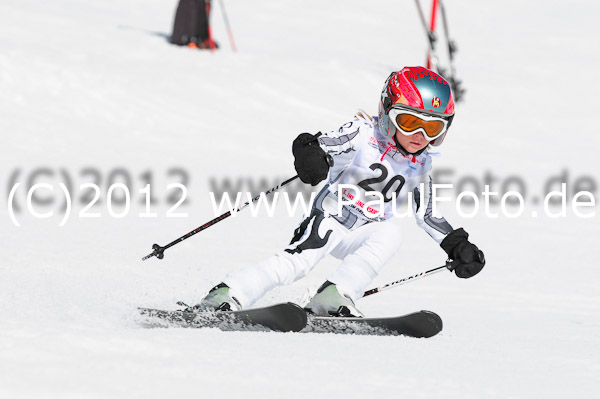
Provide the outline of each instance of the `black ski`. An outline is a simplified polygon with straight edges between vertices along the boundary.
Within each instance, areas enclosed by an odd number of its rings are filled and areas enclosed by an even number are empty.
[[[316,317],[309,314],[307,326],[302,332],[367,335],[401,335],[419,338],[429,338],[439,333],[443,327],[442,319],[435,313],[425,310],[397,317],[375,318],[356,318],[334,317]]]
[[[260,308],[236,311],[208,311],[194,312],[186,310],[169,311],[156,309],[138,308],[140,314],[147,317],[146,322],[150,327],[167,327],[174,326],[198,328],[218,328],[224,331],[276,331],[285,332],[302,330],[307,324],[307,316],[304,310],[294,303],[283,303]]]

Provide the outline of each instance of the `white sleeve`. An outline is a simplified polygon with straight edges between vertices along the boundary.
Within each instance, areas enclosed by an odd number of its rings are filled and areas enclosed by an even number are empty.
[[[425,191],[421,193],[420,188],[416,186],[413,192],[413,210],[415,217],[418,226],[425,230],[439,245],[447,235],[453,231],[452,226],[442,217],[437,218],[433,216],[432,207],[433,202],[432,193],[432,181],[431,176],[427,175],[427,179],[420,186]],[[426,206],[427,207],[422,207],[422,199]]]
[[[337,130],[322,134],[318,139],[321,148],[328,154],[332,156],[334,163],[331,172],[331,176],[335,179],[353,160],[360,146],[360,132],[364,125],[360,120],[356,119],[343,125]]]
[[[356,140],[359,135],[360,129],[360,123],[356,120],[354,120],[345,124],[338,129],[321,135],[318,140],[322,148],[328,153],[334,156],[354,151],[356,147]]]

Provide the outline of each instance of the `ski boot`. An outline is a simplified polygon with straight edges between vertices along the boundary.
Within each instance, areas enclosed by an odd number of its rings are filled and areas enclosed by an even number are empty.
[[[304,307],[306,311],[317,316],[334,317],[365,317],[356,307],[352,300],[349,298],[340,294],[335,284],[327,280],[318,290],[316,295],[312,297],[308,304]]]
[[[230,288],[224,282],[211,289],[206,297],[201,302],[190,309],[192,311],[204,311],[209,310],[232,311],[241,310],[241,305],[238,300],[230,295],[229,292]]]

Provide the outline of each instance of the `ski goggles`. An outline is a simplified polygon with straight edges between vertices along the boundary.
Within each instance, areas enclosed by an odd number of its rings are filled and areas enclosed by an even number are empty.
[[[401,108],[392,108],[389,112],[389,117],[396,129],[406,136],[421,132],[428,141],[432,141],[446,133],[449,124],[448,120],[437,116],[432,116]]]

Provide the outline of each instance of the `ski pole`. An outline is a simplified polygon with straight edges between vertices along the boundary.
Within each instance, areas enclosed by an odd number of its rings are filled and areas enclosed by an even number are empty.
[[[231,210],[202,225],[173,241],[163,247],[157,244],[152,244],[153,252],[143,257],[142,261],[155,256],[159,259],[163,259],[165,250],[208,228],[217,223],[227,218],[236,212],[240,211],[246,207],[251,203],[257,201],[263,194],[267,195],[279,190],[296,180],[299,176],[297,175],[262,193],[261,193],[249,201],[238,207],[235,211]]]
[[[238,212],[245,208],[250,204],[260,199],[263,194],[268,195],[288,185],[300,177],[297,175],[291,178],[290,178],[276,186],[258,195],[249,201],[238,207],[235,211],[231,210],[202,225],[173,241],[163,247],[157,244],[152,245],[153,252],[143,257],[142,261],[155,256],[159,259],[163,259],[165,250],[204,230]],[[323,134],[319,132],[312,137],[311,141],[317,140],[316,139]],[[328,155],[327,161],[331,167],[333,164],[333,159]]]
[[[446,37],[448,45],[448,50],[451,67],[452,69],[453,65],[454,55],[457,50],[456,45],[450,38],[445,8],[442,0],[438,0],[440,8],[443,24],[444,29],[444,33]],[[454,73],[453,69],[451,72]]]
[[[387,284],[383,286],[369,290],[364,292],[363,297],[365,297],[388,289],[397,286],[423,278],[442,271],[446,269],[451,271],[455,268],[454,261],[447,260],[445,265],[437,267],[433,269],[415,274]]]
[[[423,10],[420,3],[420,0],[415,0],[416,5],[422,25],[428,37],[428,40],[430,44],[430,46],[433,50],[435,47],[435,43],[436,39],[435,32],[429,30],[424,14]]]
[[[465,89],[461,87],[463,83],[456,77],[456,73],[454,63],[454,55],[457,50],[456,43],[450,39],[447,18],[445,9],[443,1],[439,0],[440,9],[442,17],[444,29],[445,34],[448,46],[449,62],[450,66],[449,77],[449,81],[451,85],[456,102],[460,102],[464,99]]]
[[[231,45],[234,52],[237,52],[236,46],[234,40],[232,31],[229,22],[225,9],[223,0],[220,0],[220,3],[223,16],[227,31],[228,31],[228,35],[230,39]]]
[[[432,9],[432,17],[431,24],[432,25],[428,26],[423,10],[421,6],[420,0],[415,0],[416,5],[422,25],[426,33],[429,43],[429,48],[427,52],[426,61],[426,67],[430,69],[437,70],[437,64],[436,45],[437,37],[435,31],[435,17],[437,9],[437,0],[433,0]]]
[[[438,61],[436,53],[434,48],[431,48],[429,55],[428,53],[427,66],[428,69],[432,69],[438,72]],[[432,5],[431,18],[429,30],[433,35],[436,27],[436,20],[438,4],[438,0],[432,0]]]

